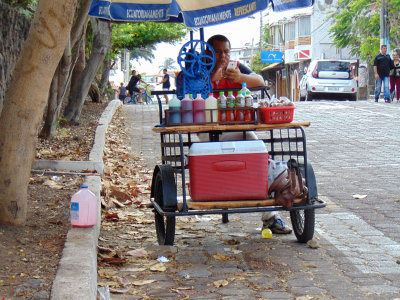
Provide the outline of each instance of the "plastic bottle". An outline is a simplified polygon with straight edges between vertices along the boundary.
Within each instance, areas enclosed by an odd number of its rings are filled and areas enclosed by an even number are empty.
[[[198,95],[197,93],[197,98],[193,100],[193,122],[196,123],[205,123],[205,100],[202,98],[200,92]]]
[[[182,123],[191,124],[193,123],[193,101],[189,96],[188,94],[185,94],[185,96],[181,101],[181,121]]]
[[[90,227],[94,226],[97,222],[98,206],[98,201],[96,196],[90,191],[86,185],[82,185],[80,190],[73,195],[71,199],[70,212],[70,219],[72,227],[82,227],[80,228]]]
[[[217,122],[218,120],[218,110],[217,112],[218,107],[217,100],[214,96],[213,93],[209,93],[208,97],[205,101],[205,108],[207,109],[205,113],[206,122]]]
[[[238,94],[236,97],[236,101],[235,105],[237,109],[236,108],[235,120],[238,121],[244,121],[244,110],[242,109],[245,105],[245,101],[244,94],[242,93],[238,93]]]
[[[245,107],[248,108],[245,112],[244,115],[245,121],[249,122],[254,120],[254,116],[252,108],[253,108],[253,98],[250,91],[247,91],[245,97]]]
[[[223,110],[227,108],[226,98],[223,91],[221,91],[219,92],[218,103],[218,107],[219,111],[218,112],[218,121],[221,122],[226,122],[226,110]]]
[[[268,189],[272,183],[278,175],[286,169],[288,168],[287,163],[288,162],[282,161],[277,161],[270,159],[269,158],[268,175]]]
[[[177,123],[177,124],[181,123],[181,101],[177,98],[175,94],[174,94],[172,98],[169,102],[169,111],[170,109],[169,118],[169,123]]]
[[[247,86],[246,82],[243,82],[242,85],[242,89],[238,92],[240,93],[244,93],[245,94],[249,91],[250,91],[247,87]]]
[[[235,121],[234,111],[235,103],[235,98],[232,91],[228,91],[228,95],[226,98],[228,111],[227,109],[226,114],[226,118],[228,122],[232,122]]]

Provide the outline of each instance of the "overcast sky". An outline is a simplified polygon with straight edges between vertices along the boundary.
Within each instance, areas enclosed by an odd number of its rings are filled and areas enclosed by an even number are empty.
[[[247,43],[253,44],[255,45],[259,43],[260,35],[260,22],[259,13],[255,13],[253,18],[247,18],[236,21],[214,26],[206,27],[204,29],[204,35],[205,41],[214,34],[224,34],[231,42],[232,48],[237,48],[242,47]],[[158,44],[155,54],[155,59],[152,63],[142,60],[134,62],[134,68],[142,74],[145,73],[149,75],[154,74],[158,74],[159,66],[162,65],[166,58],[172,58],[176,61],[177,57],[182,46],[190,40],[189,34],[182,42],[174,46],[166,43],[162,43]],[[198,31],[194,33],[194,39],[201,39]]]

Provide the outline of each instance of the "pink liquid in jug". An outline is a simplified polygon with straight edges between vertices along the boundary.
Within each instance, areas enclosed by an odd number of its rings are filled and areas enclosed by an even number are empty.
[[[203,99],[202,98],[200,94],[198,94],[196,99],[193,100],[193,122],[196,123],[204,123],[205,121],[205,100]]]
[[[80,190],[73,195],[71,199],[70,214],[70,218],[72,227],[78,227],[82,228],[94,226],[97,222],[98,206],[98,201],[96,196],[89,190],[87,186],[83,185]]]

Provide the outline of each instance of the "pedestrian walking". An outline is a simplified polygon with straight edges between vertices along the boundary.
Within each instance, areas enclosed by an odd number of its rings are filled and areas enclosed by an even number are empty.
[[[383,84],[384,98],[386,103],[390,103],[390,96],[389,77],[391,64],[391,60],[390,55],[386,54],[387,50],[387,45],[381,45],[381,50],[379,54],[375,57],[373,67],[375,75],[376,82],[375,83],[375,102],[378,102],[380,95]]]
[[[169,90],[170,88],[170,77],[168,73],[167,74],[167,69],[163,69],[163,72],[164,76],[162,82],[162,86],[163,90]],[[166,103],[167,105],[169,100],[169,99],[167,94],[164,95]]]
[[[127,93],[126,87],[125,87],[123,82],[120,83],[118,98],[119,98],[123,103],[126,97],[126,91]]]
[[[400,96],[400,64],[399,53],[395,50],[392,55],[392,67],[393,67],[390,71],[390,94],[393,95],[392,100],[394,97],[394,92],[396,89],[396,99],[398,103]]]

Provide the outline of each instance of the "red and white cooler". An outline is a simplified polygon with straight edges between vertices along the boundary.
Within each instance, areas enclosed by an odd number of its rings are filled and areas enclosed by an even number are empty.
[[[217,142],[195,143],[191,145],[189,152],[190,194],[193,201],[212,201],[252,199],[266,199],[268,195],[268,162],[269,156],[264,142],[260,140],[251,140],[247,141],[235,141]]]

